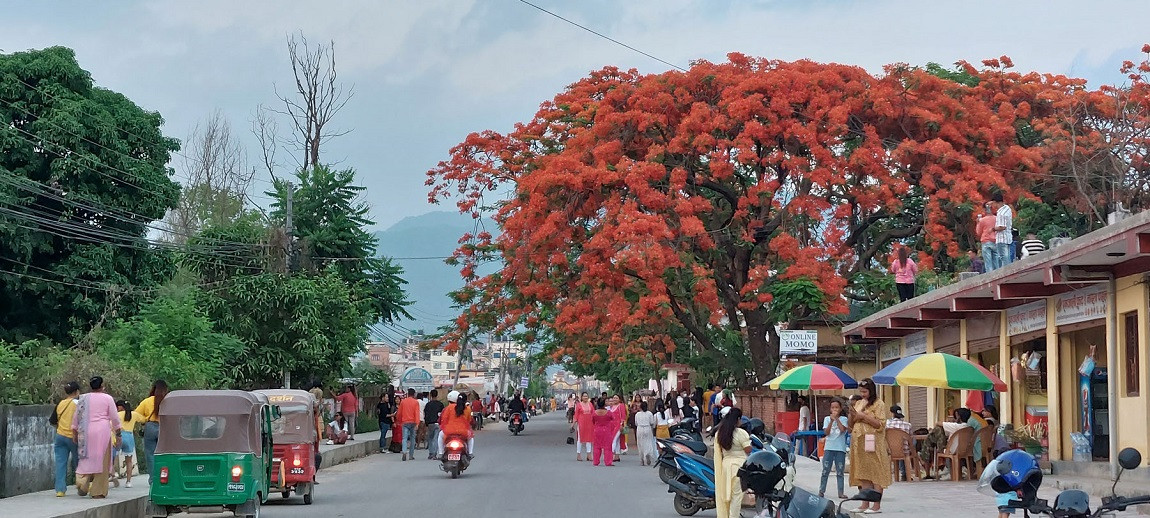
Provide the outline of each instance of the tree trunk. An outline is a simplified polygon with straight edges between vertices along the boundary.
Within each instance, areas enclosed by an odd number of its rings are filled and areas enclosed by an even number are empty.
[[[746,322],[746,327],[745,331],[748,351],[751,357],[754,372],[750,378],[751,384],[757,387],[772,378],[778,361],[778,342],[774,335],[773,323],[768,321],[762,309],[744,313],[744,318]]]

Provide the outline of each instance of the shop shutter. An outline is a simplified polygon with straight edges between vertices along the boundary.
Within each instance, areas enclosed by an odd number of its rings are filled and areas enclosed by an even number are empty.
[[[996,336],[978,340],[968,341],[968,354],[972,356],[985,351],[998,349],[999,345],[999,338]]]
[[[906,418],[912,425],[913,429],[924,428],[928,426],[929,422],[927,414],[927,389],[924,387],[908,387],[908,394],[909,400],[905,406],[906,410]]]

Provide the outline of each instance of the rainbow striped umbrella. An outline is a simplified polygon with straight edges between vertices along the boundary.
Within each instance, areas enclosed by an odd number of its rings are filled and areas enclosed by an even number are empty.
[[[821,364],[808,364],[791,369],[764,384],[773,390],[835,390],[857,388],[857,382],[843,371],[835,367]]]
[[[872,377],[876,384],[885,385],[913,386],[987,391],[992,390],[999,392],[1006,392],[1006,385],[1003,381],[983,367],[962,358],[944,353],[926,353],[903,358],[882,369]]]

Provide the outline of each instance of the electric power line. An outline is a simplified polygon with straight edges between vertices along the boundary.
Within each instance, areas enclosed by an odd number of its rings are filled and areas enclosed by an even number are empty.
[[[640,54],[669,66],[680,71],[687,72],[684,68],[632,46],[585,26],[564,17],[526,0],[519,0],[520,2],[583,30]]]

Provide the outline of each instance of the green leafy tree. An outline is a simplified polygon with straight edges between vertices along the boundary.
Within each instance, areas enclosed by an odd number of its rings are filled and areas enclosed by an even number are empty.
[[[293,193],[293,234],[300,239],[302,251],[301,263],[305,270],[334,272],[347,283],[356,299],[365,303],[367,314],[375,319],[389,322],[410,317],[405,308],[409,303],[403,290],[402,269],[385,258],[377,257],[377,238],[366,229],[375,223],[368,218],[369,207],[357,199],[365,188],[355,184],[355,172],[351,169],[336,171],[321,165],[297,173],[298,184]],[[274,193],[268,193],[276,198],[272,217],[280,222],[285,219],[287,184],[277,180]]]
[[[162,295],[143,307],[140,313],[127,320],[121,320],[99,334],[96,341],[98,354],[112,365],[141,370],[152,379],[164,379],[174,388],[220,388],[228,386],[232,380],[224,368],[230,355],[244,349],[244,344],[237,337],[217,332],[205,313],[195,305],[196,289],[183,289]]]
[[[42,335],[67,346],[112,314],[126,286],[147,288],[163,282],[172,274],[172,258],[151,247],[147,239],[149,225],[176,204],[180,187],[169,178],[169,154],[178,149],[178,142],[161,134],[162,116],[141,108],[121,94],[94,86],[90,75],[80,67],[71,49],[55,47],[42,50],[0,55],[0,239],[0,316],[0,338],[19,342]]]

